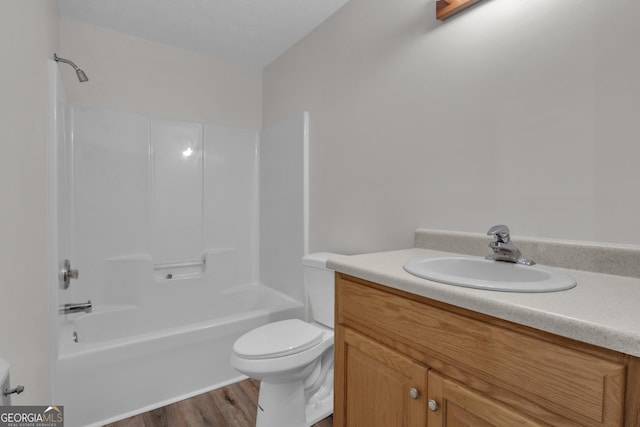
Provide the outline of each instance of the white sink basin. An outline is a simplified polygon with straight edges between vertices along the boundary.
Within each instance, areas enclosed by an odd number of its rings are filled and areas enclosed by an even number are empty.
[[[441,257],[412,260],[404,265],[404,270],[415,276],[445,284],[496,291],[517,292],[552,292],[570,289],[576,286],[576,281],[569,275],[551,268],[538,265],[528,266],[507,262],[487,260],[479,257]]]

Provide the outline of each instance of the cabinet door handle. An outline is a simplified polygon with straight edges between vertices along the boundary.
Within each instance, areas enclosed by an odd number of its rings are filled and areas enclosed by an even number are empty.
[[[410,388],[409,391],[410,396],[412,399],[416,399],[420,396],[420,392],[415,388]]]
[[[434,412],[438,410],[439,409],[439,405],[438,404],[435,400],[431,399],[429,399],[428,402],[428,408],[432,411]]]

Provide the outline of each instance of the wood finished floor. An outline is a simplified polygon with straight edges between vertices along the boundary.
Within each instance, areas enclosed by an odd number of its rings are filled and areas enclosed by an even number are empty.
[[[104,427],[255,427],[257,404],[258,400],[259,382],[253,379],[248,379],[243,381],[166,406],[107,425]],[[314,425],[314,427],[333,427],[332,416]]]

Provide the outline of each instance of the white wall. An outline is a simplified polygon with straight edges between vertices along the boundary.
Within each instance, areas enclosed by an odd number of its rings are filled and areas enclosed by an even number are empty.
[[[101,106],[173,119],[194,121],[235,127],[258,129],[261,123],[261,71],[246,66],[212,58],[105,29],[67,19],[60,19],[60,56],[70,59],[87,73],[90,82],[79,84],[71,68],[63,75],[66,91],[70,102],[79,104]]]
[[[0,129],[2,141],[2,154],[0,158],[0,239],[0,269],[3,273],[0,282],[0,356],[11,364],[12,383],[25,385],[25,392],[11,399],[15,405],[51,403],[51,339],[47,260],[47,140],[48,83],[47,64],[58,44],[58,17],[57,2],[49,0],[18,1],[13,0],[1,0],[0,5],[0,50],[6,62],[0,69]]]
[[[349,252],[372,251],[412,246],[414,228],[423,227],[483,232],[495,223],[509,223],[514,234],[557,238],[640,244],[640,166],[640,114],[640,27],[637,23],[640,3],[634,0],[597,1],[591,0],[490,0],[444,23],[435,20],[435,1],[418,0],[351,0],[344,8],[264,70],[263,121],[266,126],[299,111],[310,111],[310,249]]]

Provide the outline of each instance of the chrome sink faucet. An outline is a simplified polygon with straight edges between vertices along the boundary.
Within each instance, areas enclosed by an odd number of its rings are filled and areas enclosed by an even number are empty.
[[[489,260],[509,262],[526,265],[535,265],[534,261],[523,256],[520,251],[511,241],[509,228],[505,225],[496,225],[491,227],[487,233],[488,236],[493,236],[496,240],[487,245],[493,250],[494,254],[484,257]]]

